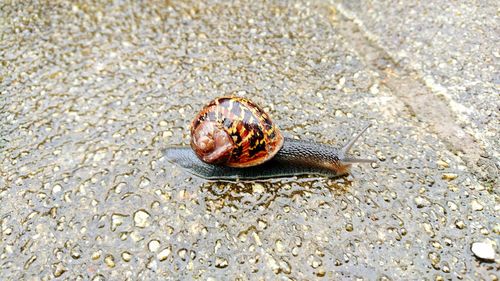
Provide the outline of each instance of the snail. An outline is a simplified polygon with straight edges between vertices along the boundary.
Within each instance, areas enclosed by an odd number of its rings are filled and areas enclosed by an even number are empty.
[[[245,98],[237,97],[219,97],[207,104],[193,120],[190,127],[191,137],[191,147],[169,147],[164,150],[164,155],[167,160],[180,166],[196,176],[212,180],[249,180],[282,177],[287,177],[310,174],[331,177],[336,177],[348,174],[352,163],[371,163],[376,161],[368,159],[359,159],[350,157],[348,153],[355,142],[371,125],[367,126],[341,148],[337,148],[320,143],[283,137],[279,129],[271,120],[268,114],[253,102]]]

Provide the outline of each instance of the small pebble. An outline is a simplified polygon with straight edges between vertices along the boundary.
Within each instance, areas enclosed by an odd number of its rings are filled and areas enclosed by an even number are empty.
[[[150,180],[146,178],[142,178],[140,183],[139,186],[141,188],[147,187],[150,184]]]
[[[157,240],[152,240],[148,243],[148,247],[151,252],[155,252],[159,249],[160,245],[160,242]]]
[[[142,210],[138,210],[140,211],[135,212],[134,217],[135,226],[142,228],[144,228],[150,225],[150,215],[146,212]]]
[[[346,231],[351,232],[353,231],[353,225],[351,223],[347,223],[345,227]]]
[[[442,175],[442,179],[444,180],[451,181],[457,178],[458,176],[457,174],[451,173],[445,173]]]
[[[258,221],[258,225],[260,229],[265,229],[267,227],[267,223],[265,221],[259,220]]]
[[[185,249],[180,249],[177,253],[182,260],[186,260],[186,258],[187,250]]]
[[[321,268],[318,268],[316,275],[319,277],[324,277],[326,273],[325,269],[323,267],[319,267]]]
[[[58,193],[62,190],[62,186],[58,184],[56,184],[52,189],[52,193],[54,194]]]
[[[118,226],[122,225],[126,216],[118,214],[113,214],[111,217],[111,230],[114,231],[115,231]]]
[[[465,223],[462,221],[457,221],[455,224],[458,229],[464,229],[465,227]]]
[[[444,238],[444,242],[446,245],[447,246],[451,246],[452,244],[452,240],[449,238]]]
[[[482,211],[484,207],[476,200],[474,200],[471,202],[471,206],[474,211]]]
[[[100,250],[98,251],[94,251],[96,252],[92,253],[91,258],[94,260],[96,260],[100,258],[101,256],[101,252]]]
[[[256,243],[258,246],[262,246],[262,243],[258,234],[254,232],[252,234]]]
[[[81,251],[79,247],[77,246],[73,248],[72,248],[70,253],[71,257],[75,259],[79,259],[81,256]]]
[[[432,246],[437,249],[442,249],[442,246],[439,242],[435,241],[433,243],[432,241]]]
[[[11,235],[12,233],[12,228],[6,228],[3,233],[6,235]]]
[[[370,88],[370,90],[369,88],[371,94],[375,95],[379,93],[379,91],[378,84],[373,84]]]
[[[57,263],[57,265],[55,265],[53,274],[54,274],[55,277],[59,277],[64,274],[67,270],[62,264],[63,263]]]
[[[416,203],[417,208],[422,208],[430,205],[430,201],[423,197],[419,196],[418,196],[414,199],[415,205]]]
[[[314,268],[318,268],[322,263],[321,260],[315,259],[311,262],[311,266]]]
[[[438,254],[434,252],[430,252],[428,255],[428,257],[430,260],[432,265],[434,266],[438,265],[438,264],[440,261],[441,260],[439,254]]]
[[[264,193],[265,191],[264,186],[261,184],[257,183],[252,186],[252,189],[255,194],[256,193]]]
[[[458,206],[453,202],[449,201],[448,200],[447,205],[450,209],[452,211],[456,211],[458,208]]]
[[[104,260],[107,266],[111,268],[114,268],[116,264],[115,265],[114,257],[111,255],[107,255]]]
[[[434,237],[435,235],[435,233],[431,224],[427,223],[423,223],[424,230],[431,236],[429,237]]]
[[[129,252],[123,252],[121,255],[121,256],[123,260],[123,261],[128,262],[131,260],[132,256]]]
[[[217,257],[215,262],[215,266],[218,268],[226,268],[228,266],[228,262],[227,259],[219,257]]]
[[[486,261],[494,261],[495,257],[495,252],[491,243],[483,242],[476,242],[472,244],[471,249],[474,255],[479,258]]]
[[[480,229],[481,234],[485,235],[485,236],[489,235],[489,233],[488,229],[487,229],[483,227]]]
[[[267,262],[268,267],[272,269],[274,273],[278,273],[280,269],[279,265],[276,260],[272,257],[269,256],[269,258]]]
[[[286,274],[290,274],[291,272],[291,267],[289,263],[283,260],[280,260],[279,265],[280,269]]]
[[[442,160],[439,160],[435,163],[438,163],[436,164],[442,168],[448,168],[449,166],[450,165],[446,162]]]
[[[276,248],[277,252],[282,252],[284,251],[284,247],[282,242],[281,240],[277,240],[276,243]]]
[[[493,228],[492,232],[498,235],[500,235],[500,223],[499,223],[497,224],[493,227]]]
[[[168,258],[169,254],[170,256],[171,250],[169,246],[168,248],[166,248],[161,251],[157,254],[157,257],[159,261],[164,261]]]

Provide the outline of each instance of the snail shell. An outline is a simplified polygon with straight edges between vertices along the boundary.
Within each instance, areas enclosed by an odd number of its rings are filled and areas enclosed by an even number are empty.
[[[262,110],[259,106],[247,99],[239,97],[222,97],[214,100],[209,103],[196,115],[191,124],[191,146],[198,158],[207,163],[216,164],[240,168],[253,166],[261,164],[273,158],[283,145],[284,139],[278,128],[271,120],[268,114]]]

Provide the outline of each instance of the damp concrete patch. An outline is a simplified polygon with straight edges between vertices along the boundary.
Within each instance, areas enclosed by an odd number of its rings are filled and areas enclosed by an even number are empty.
[[[430,105],[445,110],[438,117],[425,115],[426,102],[439,100],[423,72],[413,71],[371,40],[361,28],[371,22],[358,15],[356,20],[348,15],[339,3],[321,2],[240,1],[229,3],[215,1],[85,2],[62,2],[52,3],[8,3],[3,6],[0,81],[0,239],[0,269],[6,280],[42,279],[99,280],[129,279],[140,280],[302,279],[349,280],[357,278],[369,280],[454,279],[496,279],[498,274],[492,263],[498,248],[498,196],[490,178],[483,178],[483,169],[474,169],[467,155],[470,140],[484,144],[470,155],[491,164],[491,138],[477,138],[495,128],[489,119],[485,131],[464,129],[460,116],[446,98]],[[268,112],[285,136],[341,146],[366,124],[373,124],[352,150],[357,157],[378,158],[378,163],[353,166],[351,176],[333,180],[320,177],[303,177],[261,182],[211,182],[193,176],[167,161],[161,152],[169,145],[189,145],[189,122],[204,104],[216,97],[230,94],[250,98]],[[454,122],[449,134],[442,133],[435,121],[443,116]],[[412,90],[424,92],[422,107],[412,107]],[[479,98],[468,103],[453,99],[466,108],[483,105]],[[362,33],[350,38],[348,30],[358,25]],[[462,143],[457,141],[454,130],[465,131]],[[454,89],[450,84],[440,83],[448,92]],[[491,106],[484,103],[484,117]],[[490,81],[487,75],[476,79]]]

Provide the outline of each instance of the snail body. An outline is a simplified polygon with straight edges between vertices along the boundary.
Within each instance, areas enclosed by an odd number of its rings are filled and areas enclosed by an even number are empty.
[[[349,157],[348,153],[354,143],[370,126],[367,126],[342,148],[338,148],[316,142],[284,138],[279,130],[262,109],[247,99],[235,97],[225,97],[216,99],[203,108],[191,123],[191,147],[170,147],[164,150],[164,154],[169,161],[182,167],[191,173],[203,178],[215,180],[246,180],[296,176],[310,174],[332,177],[336,177],[347,174],[352,163],[369,163],[374,161],[367,159],[358,159]]]

